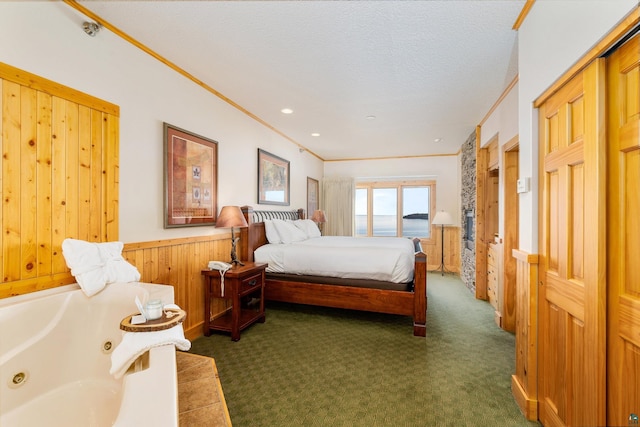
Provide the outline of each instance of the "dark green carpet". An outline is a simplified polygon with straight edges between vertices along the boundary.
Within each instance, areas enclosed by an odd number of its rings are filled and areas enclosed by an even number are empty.
[[[193,341],[191,352],[215,358],[233,426],[531,426],[521,414],[511,394],[510,377],[514,370],[514,335],[501,330],[494,324],[492,307],[486,302],[475,300],[457,277],[428,274],[427,339],[412,336],[411,319],[407,317],[268,302],[265,323],[253,325],[241,333],[241,341],[231,342],[229,335],[219,333]]]

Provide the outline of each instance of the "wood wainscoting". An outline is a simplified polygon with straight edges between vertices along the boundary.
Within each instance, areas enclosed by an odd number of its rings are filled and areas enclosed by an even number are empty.
[[[123,257],[137,268],[141,275],[140,282],[172,285],[174,289],[174,299],[176,304],[186,311],[187,315],[183,323],[186,338],[192,340],[202,335],[204,318],[204,299],[203,278],[200,272],[206,268],[209,260],[229,260],[231,248],[231,233],[137,243],[128,243],[124,246]],[[213,300],[211,310],[213,317],[227,309],[224,300]]]
[[[459,275],[461,270],[461,228],[454,226],[444,226],[444,260],[445,270]],[[439,268],[441,262],[442,234],[440,226],[434,226],[434,238],[428,243],[421,241],[423,251],[427,256],[427,267],[429,271]]]
[[[516,327],[515,331],[516,337],[516,372],[512,377],[512,392],[516,401],[525,417],[530,420],[537,420],[538,416],[537,365],[537,298],[538,256],[515,249],[511,252],[516,260]]]

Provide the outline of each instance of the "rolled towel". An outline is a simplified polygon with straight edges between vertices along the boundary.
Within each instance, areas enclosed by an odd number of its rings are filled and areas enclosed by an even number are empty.
[[[185,351],[189,350],[191,346],[191,342],[185,338],[183,328],[181,322],[179,324],[171,328],[163,330],[150,332],[125,332],[121,341],[114,350],[111,356],[111,360],[112,364],[110,372],[116,379],[121,377],[138,357],[153,347],[170,344],[174,344],[179,350]]]

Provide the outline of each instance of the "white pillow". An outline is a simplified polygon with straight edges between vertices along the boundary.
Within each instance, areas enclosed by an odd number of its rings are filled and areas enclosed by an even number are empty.
[[[126,261],[122,256],[123,242],[115,242],[96,243],[72,239],[65,239],[62,243],[63,256],[71,272],[86,295],[90,297],[101,291],[108,283],[140,281],[140,275],[136,267]]]
[[[285,244],[294,242],[303,241],[307,239],[307,235],[292,223],[284,221],[285,220],[275,219],[273,223],[283,243]]]
[[[278,244],[282,243],[282,241],[274,225],[272,220],[266,220],[264,221],[265,227],[265,234],[268,242],[272,244]]]
[[[312,220],[308,219],[301,220],[296,220],[292,223],[306,234],[308,238],[320,237],[321,233],[317,225]]]

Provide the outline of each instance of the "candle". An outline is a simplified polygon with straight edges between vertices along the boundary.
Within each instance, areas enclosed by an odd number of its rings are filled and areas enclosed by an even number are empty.
[[[163,310],[163,305],[161,300],[151,300],[147,302],[145,310],[146,314],[145,316],[147,320],[153,320],[161,318]]]

